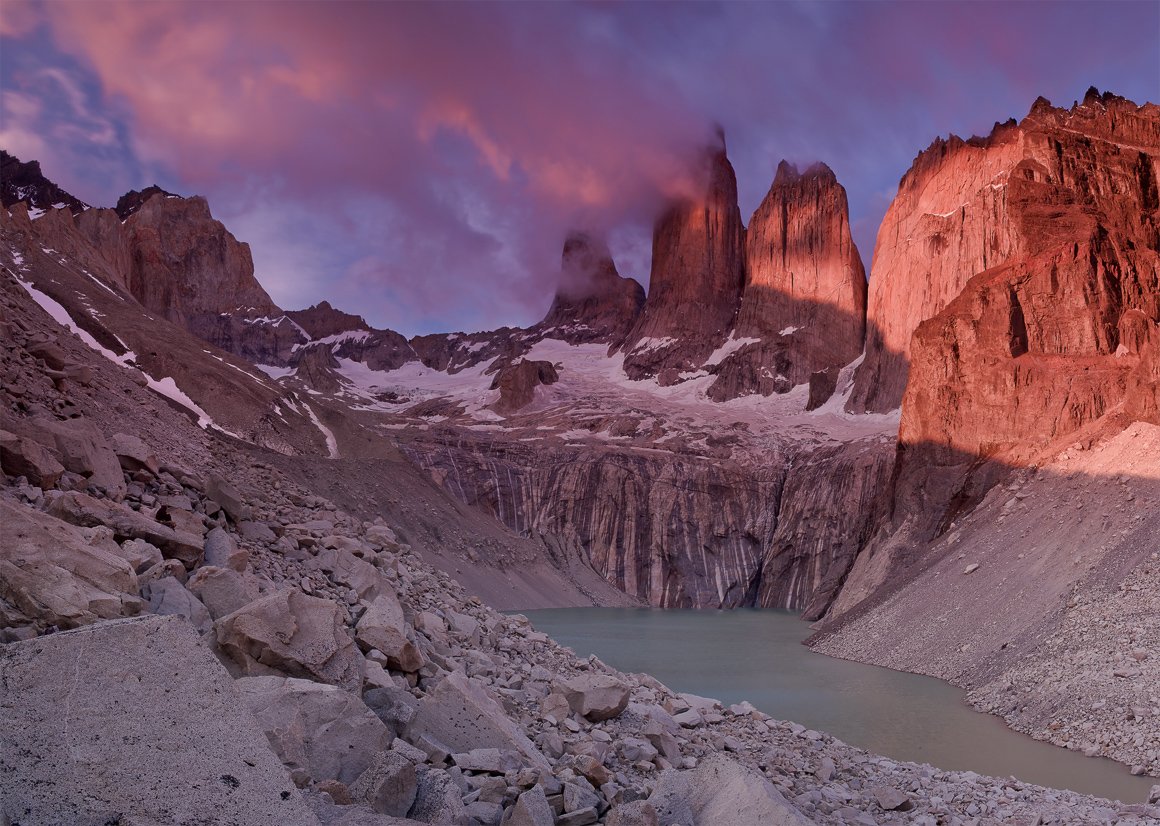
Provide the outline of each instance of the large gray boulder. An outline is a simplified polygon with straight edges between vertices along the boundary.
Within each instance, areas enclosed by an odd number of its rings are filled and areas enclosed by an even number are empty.
[[[211,617],[215,620],[234,612],[258,598],[257,586],[236,570],[207,565],[196,570],[189,578],[187,584],[188,589],[199,598],[208,610]]]
[[[374,812],[398,817],[406,816],[415,801],[418,788],[418,778],[414,763],[396,751],[384,751],[375,756],[370,766],[350,785],[349,792],[352,801],[367,803]]]
[[[239,546],[230,533],[219,527],[215,527],[209,531],[204,540],[204,564],[230,569],[241,572],[246,570],[249,557],[249,551]]]
[[[141,539],[159,548],[165,557],[178,560],[190,571],[202,561],[204,541],[201,536],[177,531],[125,506],[106,499],[99,499],[79,492],[70,492],[57,497],[48,508],[48,514],[80,527],[107,526],[112,530],[117,540]]]
[[[513,808],[508,812],[503,821],[503,826],[553,826],[555,820],[551,806],[547,800],[544,789],[538,785],[519,795]]]
[[[426,734],[458,753],[469,752],[474,749],[496,748],[501,750],[518,752],[528,765],[548,771],[552,769],[547,760],[526,735],[523,729],[508,717],[502,707],[481,682],[468,677],[459,670],[447,675],[422,701],[408,729],[409,738],[413,743],[418,735]]]
[[[610,675],[594,674],[581,674],[570,678],[558,680],[556,689],[566,697],[572,710],[589,720],[595,722],[611,719],[620,715],[628,705],[631,689],[626,683]]]
[[[187,622],[168,616],[113,621],[0,648],[0,778],[0,822],[57,826],[118,822],[228,826],[318,826],[281,764],[268,747],[265,736],[238,697],[231,679]]]
[[[385,591],[371,602],[356,626],[356,640],[366,649],[377,649],[387,657],[387,663],[390,668],[406,672],[416,672],[424,665],[424,659],[418,648],[407,638],[407,628],[402,607],[393,593]]]
[[[670,769],[663,772],[648,802],[654,807],[661,823],[679,823],[692,826],[810,826],[811,822],[795,809],[765,777],[720,754],[714,754],[704,759],[694,770],[682,771]]]
[[[0,523],[3,527],[3,539],[0,543],[0,596],[14,606],[28,620],[61,628],[71,628],[101,620],[137,614],[144,606],[138,595],[138,580],[129,562],[92,541],[85,531],[41,512],[0,499]]]
[[[309,596],[299,591],[282,591],[257,600],[218,620],[214,627],[220,649],[236,664],[240,673],[250,676],[277,674],[310,679],[338,686],[353,692],[361,691],[365,661],[347,630],[341,609],[333,601]]]
[[[0,469],[5,474],[12,476],[24,476],[33,484],[47,491],[55,486],[65,469],[47,448],[34,440],[0,429]]]
[[[434,826],[467,826],[468,818],[463,800],[463,793],[453,778],[444,769],[423,767],[418,774],[418,786],[414,802],[408,814],[411,819]]]
[[[116,499],[122,498],[126,490],[121,464],[104,435],[89,421],[82,418],[59,420],[43,417],[36,417],[27,419],[11,420],[11,429],[52,449],[65,469],[83,476],[92,484],[99,487]]]
[[[392,735],[359,697],[333,686],[301,679],[267,676],[238,679],[236,686],[245,703],[263,728],[272,748],[289,770],[294,781],[301,786],[313,781],[335,780],[351,784],[370,767],[376,755],[390,746]]]
[[[142,595],[149,600],[149,609],[152,614],[182,617],[192,624],[200,633],[206,633],[213,628],[213,620],[205,605],[179,581],[175,577],[167,576],[147,583],[142,590]]]
[[[155,453],[143,440],[136,436],[123,433],[115,433],[109,441],[112,449],[123,469],[130,472],[145,470],[155,475],[160,472],[160,464]]]

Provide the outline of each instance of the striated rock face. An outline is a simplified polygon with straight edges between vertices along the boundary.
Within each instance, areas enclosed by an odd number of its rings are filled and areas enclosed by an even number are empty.
[[[727,336],[740,304],[744,265],[744,231],[738,206],[735,173],[726,155],[723,138],[720,146],[705,153],[703,160],[706,185],[703,198],[673,204],[655,225],[649,292],[641,316],[626,339],[624,368],[631,379],[657,375],[664,385],[677,381],[679,372],[698,369]]]
[[[889,505],[889,480],[894,465],[895,447],[892,441],[885,440],[870,444],[858,442],[817,449],[788,470],[777,517],[777,529],[770,542],[761,570],[761,585],[755,604],[767,607],[783,607],[800,612],[806,620],[816,620],[824,614],[839,591],[859,551],[877,527]]]
[[[492,515],[517,532],[542,536],[549,551],[562,557],[579,553],[594,569],[619,589],[662,607],[735,607],[754,604],[763,551],[776,529],[776,509],[784,470],[774,463],[768,470],[749,469],[728,461],[708,463],[698,457],[576,448],[553,449],[519,443],[471,442],[457,435],[453,443],[413,445],[406,449],[410,458],[437,478],[455,497]]]
[[[616,344],[623,340],[635,323],[645,301],[644,289],[634,279],[621,277],[603,240],[584,232],[572,232],[564,242],[560,284],[549,312],[537,327],[543,335],[563,339],[574,344],[598,341]]]
[[[817,371],[844,366],[854,360],[863,350],[867,287],[862,261],[850,233],[846,192],[827,165],[817,164],[801,172],[782,160],[770,190],[754,214],[746,232],[745,285],[732,338],[760,342],[742,348],[721,362],[709,396],[719,401],[754,392],[768,393],[806,382]]]

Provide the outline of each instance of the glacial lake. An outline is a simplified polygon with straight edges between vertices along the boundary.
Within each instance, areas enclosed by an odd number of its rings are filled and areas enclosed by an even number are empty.
[[[1131,776],[1126,767],[1104,758],[1089,758],[1012,731],[997,717],[977,712],[965,703],[964,692],[940,680],[818,655],[800,644],[810,633],[808,624],[791,614],[773,611],[677,611],[638,609],[573,608],[524,611],[535,627],[583,657],[593,654],[620,671],[649,673],[674,690],[718,699],[727,705],[746,699],[766,714],[828,733],[850,744],[896,759],[929,764],[944,770],[970,771],[1135,803],[1144,802],[1155,779]]]

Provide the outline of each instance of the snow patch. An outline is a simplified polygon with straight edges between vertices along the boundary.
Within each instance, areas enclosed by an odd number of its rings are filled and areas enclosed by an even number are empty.
[[[271,378],[277,380],[281,378],[293,376],[296,372],[296,368],[259,364],[256,363],[254,366]]]
[[[641,338],[631,351],[634,354],[667,349],[679,343],[677,339],[670,337],[657,338],[651,337]]]
[[[339,457],[336,437],[332,431],[322,423],[313,409],[310,405],[304,403],[305,412],[313,423],[323,435],[325,440],[328,452],[330,458],[334,459]]]
[[[738,350],[750,344],[760,343],[760,339],[752,337],[742,338],[731,337],[727,340],[711,354],[702,366],[707,367],[717,365]],[[696,377],[696,373],[686,377],[691,378]]]

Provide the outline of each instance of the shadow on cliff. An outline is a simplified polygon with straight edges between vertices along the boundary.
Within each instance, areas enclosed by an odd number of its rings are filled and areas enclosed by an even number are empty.
[[[847,568],[839,593],[825,611],[805,611],[806,619],[823,618],[822,633],[851,623],[913,587],[916,580],[949,558],[962,563],[959,568],[989,557],[1006,566],[1002,586],[1018,585],[1018,600],[1042,605],[1057,602],[1060,594],[1099,567],[1105,572],[1097,587],[1113,587],[1128,570],[1156,553],[1155,538],[1160,530],[1160,425],[1113,414],[1057,437],[1037,456],[1024,459],[986,457],[928,442],[898,444],[885,491],[876,504],[875,530]],[[1028,549],[1041,549],[1038,562],[1027,559]]]

